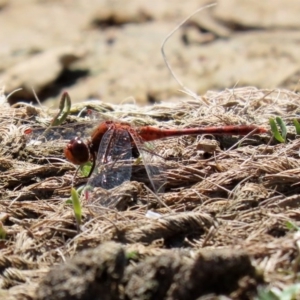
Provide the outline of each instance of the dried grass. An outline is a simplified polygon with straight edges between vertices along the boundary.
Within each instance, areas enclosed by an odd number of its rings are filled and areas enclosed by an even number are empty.
[[[205,141],[195,137],[183,137],[166,140],[157,144],[158,154],[168,158],[161,175],[167,180],[166,191],[159,200],[146,189],[141,182],[149,183],[142,164],[133,167],[133,181],[117,188],[114,192],[118,195],[119,211],[108,209],[99,209],[96,214],[87,206],[83,206],[83,218],[82,231],[78,232],[72,207],[65,202],[70,196],[70,188],[75,168],[64,160],[62,149],[67,140],[52,141],[48,138],[39,145],[28,144],[29,140],[25,133],[26,128],[35,128],[42,134],[41,126],[50,121],[49,112],[26,105],[19,105],[12,108],[3,102],[0,112],[0,170],[0,220],[6,233],[6,239],[0,241],[0,286],[4,299],[37,299],[37,286],[41,300],[41,285],[46,289],[47,273],[53,265],[63,262],[83,249],[92,248],[109,241],[116,241],[126,254],[134,253],[136,269],[124,269],[125,275],[140,271],[139,263],[152,270],[165,266],[173,277],[175,271],[188,278],[199,260],[211,265],[211,260],[200,251],[208,250],[231,270],[241,259],[248,266],[242,277],[247,275],[248,280],[238,281],[232,291],[219,290],[234,299],[240,299],[261,282],[249,266],[247,258],[263,276],[267,286],[281,289],[297,281],[299,254],[299,233],[288,229],[287,221],[299,226],[300,214],[299,208],[300,172],[299,151],[300,145],[291,122],[300,114],[299,95],[285,90],[260,90],[250,87],[218,92],[208,92],[201,101],[194,99],[185,99],[175,104],[161,104],[145,108],[129,105],[115,106],[97,102],[83,103],[72,108],[73,113],[79,112],[86,105],[97,110],[103,119],[122,119],[136,125],[150,124],[165,127],[183,127],[235,124],[256,124],[267,128],[269,117],[280,116],[286,122],[288,130],[288,143],[282,144],[270,143],[271,133],[249,137],[241,142],[241,137],[218,137],[210,148],[210,157],[206,157],[201,149]],[[177,287],[168,293],[168,299],[179,295],[189,295],[190,291],[182,291],[178,279],[168,277]],[[150,209],[160,214],[160,218],[148,218],[145,213]],[[132,283],[128,278],[124,293],[133,298],[133,291],[126,290]],[[69,117],[68,122],[88,122],[81,118]],[[232,258],[229,263],[219,252],[218,248]],[[174,264],[167,262],[166,257],[174,259]],[[85,181],[79,178],[77,184]],[[72,133],[80,129],[81,124]],[[155,260],[146,261],[149,257]]]

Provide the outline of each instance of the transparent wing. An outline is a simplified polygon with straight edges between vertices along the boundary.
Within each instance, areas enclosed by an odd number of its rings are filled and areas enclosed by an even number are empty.
[[[64,140],[68,141],[72,139],[77,136],[82,136],[82,137],[90,135],[93,128],[100,122],[96,123],[95,121],[88,121],[86,122],[81,122],[70,124],[63,125],[59,126],[54,126],[46,128],[42,127],[35,128],[31,128],[28,132],[28,140],[27,144],[29,145],[33,144],[33,145],[37,144],[37,145],[48,141],[59,140]]]
[[[89,204],[97,202],[97,205],[112,207],[115,203],[115,200],[112,194],[106,192],[102,189],[109,190],[120,185],[124,182],[130,180],[131,174],[131,164],[132,150],[130,136],[127,130],[123,130],[111,129],[106,132],[103,137],[97,155],[95,169],[89,180],[85,189],[85,195]]]
[[[101,187],[105,189],[111,189],[121,184],[126,181],[130,180],[131,174],[131,160],[132,154],[131,143],[129,133],[125,130],[110,130],[105,133],[102,139],[98,152],[95,169],[89,181],[88,180],[88,185],[94,187]]]
[[[150,182],[152,186],[155,193],[162,193],[164,190],[165,179],[162,174],[163,170],[163,167],[165,163],[164,159],[160,156],[154,153],[153,143],[149,142],[143,142],[139,136],[132,131],[131,135],[138,150],[143,160],[144,165]]]

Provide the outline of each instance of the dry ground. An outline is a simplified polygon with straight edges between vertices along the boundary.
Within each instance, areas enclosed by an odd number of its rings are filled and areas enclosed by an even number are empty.
[[[249,87],[208,93],[199,99],[187,98],[175,104],[162,104],[144,108],[128,105],[117,106],[98,102],[90,103],[104,119],[113,118],[125,120],[137,125],[150,124],[162,127],[184,127],[237,124],[256,124],[269,129],[268,121],[270,117],[281,116],[288,126],[288,141],[284,144],[275,143],[270,133],[246,137],[183,137],[165,140],[157,145],[158,153],[167,159],[161,174],[166,182],[165,193],[156,196],[144,186],[149,184],[141,161],[137,160],[133,168],[132,181],[116,188],[113,192],[119,196],[119,210],[100,209],[95,213],[83,205],[83,223],[78,231],[72,207],[67,201],[70,196],[70,188],[75,170],[74,166],[64,160],[63,151],[66,140],[46,141],[39,145],[30,144],[26,132],[29,127],[38,130],[51,119],[48,111],[21,104],[10,108],[5,101],[5,97],[1,97],[0,124],[1,137],[0,160],[1,211],[0,296],[4,299],[216,299],[219,295],[226,295],[225,299],[253,299],[259,289],[284,290],[298,281],[299,243],[300,237],[296,227],[299,223],[300,179],[299,143],[292,122],[300,113],[299,96],[291,91],[281,90],[267,91]],[[75,124],[80,118],[74,116],[83,108],[78,106],[72,109],[73,116],[68,116],[68,122]],[[159,214],[156,219],[145,214],[150,210]],[[87,120],[82,117],[76,131],[80,129]],[[76,185],[85,180],[77,178]]]

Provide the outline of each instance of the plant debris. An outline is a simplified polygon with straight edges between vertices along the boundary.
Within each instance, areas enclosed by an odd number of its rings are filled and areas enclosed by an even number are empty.
[[[300,119],[299,95],[287,90],[259,90],[250,86],[221,92],[210,92],[196,99],[186,98],[175,104],[162,104],[141,108],[131,105],[110,105],[95,101],[73,106],[64,125],[52,127],[43,135],[55,113],[21,103],[12,107],[2,100],[0,114],[0,187],[0,218],[3,235],[0,240],[0,298],[9,299],[187,299],[203,297],[210,299],[222,294],[232,299],[252,299],[261,290],[283,290],[297,282],[298,274],[300,236],[299,232],[300,146],[293,121]],[[129,122],[136,126],[147,125],[169,128],[254,124],[269,129],[269,118],[281,117],[287,131],[285,143],[277,143],[271,132],[247,137],[225,136],[186,136],[157,141],[155,152],[166,159],[160,175],[165,181],[165,192],[156,195],[149,190],[150,184],[141,159],[132,165],[132,180],[109,192],[118,198],[116,210],[97,206],[96,210],[82,202],[81,223],[78,228],[70,198],[76,168],[63,157],[63,149],[70,137],[78,134],[88,137],[82,129],[84,125],[110,119]],[[78,175],[74,182],[76,187],[86,183],[86,179]],[[95,112],[89,116],[84,109],[85,105]]]

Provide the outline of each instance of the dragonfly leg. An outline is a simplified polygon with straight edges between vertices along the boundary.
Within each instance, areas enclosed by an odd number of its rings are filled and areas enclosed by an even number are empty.
[[[95,152],[91,152],[92,160],[92,166],[89,173],[87,177],[89,178],[92,174],[95,168],[96,160]]]

